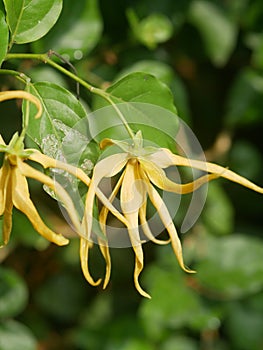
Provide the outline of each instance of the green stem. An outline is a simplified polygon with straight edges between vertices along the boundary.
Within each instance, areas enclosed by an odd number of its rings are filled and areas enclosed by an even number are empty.
[[[73,73],[69,71],[55,62],[50,59],[50,54],[43,54],[15,53],[11,53],[6,55],[5,60],[16,59],[33,59],[38,60],[44,63],[48,64],[77,82],[91,92],[103,98],[111,104],[117,113],[132,139],[134,138],[134,134],[123,115],[116,105],[112,100],[110,94],[103,90],[95,87],[90,84]],[[13,75],[19,75],[20,73]]]

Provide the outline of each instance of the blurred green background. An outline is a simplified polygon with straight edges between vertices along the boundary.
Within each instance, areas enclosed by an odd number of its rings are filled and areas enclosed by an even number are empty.
[[[156,246],[150,242],[144,245],[146,267],[142,274],[142,284],[152,296],[152,300],[145,300],[135,291],[132,278],[134,259],[132,249],[112,249],[113,273],[109,287],[104,291],[89,286],[82,275],[78,255],[78,240],[73,240],[68,247],[60,248],[50,245],[36,234],[25,217],[16,211],[11,243],[0,251],[0,350],[51,350],[55,349],[74,350],[257,350],[263,349],[263,251],[262,196],[237,185],[220,180],[210,184],[207,201],[203,213],[194,227],[182,237],[187,264],[198,271],[196,275],[187,275],[181,271],[170,246]],[[28,52],[41,53],[51,49],[67,56],[77,69],[80,76],[96,86],[105,87],[129,72],[142,71],[153,74],[170,87],[181,118],[189,124],[203,147],[209,160],[228,167],[262,186],[263,162],[263,0],[116,0],[112,1],[80,0],[73,2],[65,0],[61,18],[47,36],[29,45],[14,45],[13,52]],[[74,83],[47,66],[27,60],[4,62],[3,68],[25,72],[34,81],[52,81],[74,91]],[[62,221],[56,203],[32,182],[33,199],[41,206],[43,215],[56,229],[64,232],[68,229]],[[1,105],[1,131],[7,139],[21,126],[15,103],[8,102]],[[103,274],[104,268],[98,249],[93,249],[90,266],[98,276]],[[22,87],[12,77],[0,76],[0,90]],[[81,98],[91,104],[90,95],[82,89]],[[180,228],[180,217],[174,220]]]

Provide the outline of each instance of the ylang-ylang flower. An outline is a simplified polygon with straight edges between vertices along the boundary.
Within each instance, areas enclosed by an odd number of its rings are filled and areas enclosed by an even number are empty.
[[[47,156],[35,149],[25,149],[23,141],[24,136],[22,131],[21,136],[16,132],[7,145],[0,134],[0,152],[4,155],[2,165],[0,169],[0,216],[3,216],[2,233],[2,239],[4,244],[8,243],[12,227],[12,215],[13,207],[15,207],[26,215],[38,233],[50,241],[60,245],[64,245],[68,243],[68,239],[61,234],[56,233],[45,224],[39,215],[37,210],[30,197],[29,189],[27,181],[27,178],[35,179],[50,188],[55,194],[67,211],[70,218],[76,230],[80,230],[80,221],[75,210],[74,204],[66,191],[50,177],[28,164],[28,160],[32,161],[39,164],[44,168],[58,168],[75,173],[73,167],[58,161]],[[38,110],[36,116],[37,118],[41,116],[42,108],[40,101],[35,97],[25,91],[10,91],[0,92],[0,102],[10,99],[19,98],[29,101],[35,104]]]
[[[104,139],[101,143],[101,149],[113,145],[118,146],[119,153],[112,154],[100,160],[95,166],[93,172],[86,199],[85,212],[83,223],[86,240],[83,238],[83,248],[81,252],[82,267],[86,269],[85,274],[90,283],[96,285],[100,283],[101,279],[95,282],[90,275],[87,266],[88,249],[92,246],[91,239],[91,234],[93,218],[94,202],[102,178],[111,178],[119,174],[118,180],[107,202],[103,204],[99,217],[99,223],[106,239],[98,237],[98,242],[103,255],[106,261],[106,271],[103,288],[107,286],[110,276],[111,264],[109,248],[107,241],[107,217],[112,208],[112,203],[118,194],[121,208],[120,219],[127,228],[129,238],[135,254],[134,283],[140,294],[146,297],[151,297],[140,287],[139,276],[143,268],[144,262],[142,244],[139,228],[141,228],[145,236],[154,242],[160,244],[171,242],[173,250],[182,269],[188,272],[194,272],[185,266],[183,259],[181,243],[171,216],[158,190],[159,189],[180,194],[192,193],[205,183],[218,177],[223,177],[263,194],[263,189],[230,170],[209,162],[188,159],[172,153],[169,149],[162,148],[144,147],[142,135],[140,131],[135,136],[132,143],[108,139]],[[184,166],[194,168],[206,172],[206,174],[187,184],[176,183],[167,177],[164,169],[173,166]],[[161,241],[155,238],[147,222],[146,213],[146,208],[149,201],[153,204],[169,236],[169,241]]]

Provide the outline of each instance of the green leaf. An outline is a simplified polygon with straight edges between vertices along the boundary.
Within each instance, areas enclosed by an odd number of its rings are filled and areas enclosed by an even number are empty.
[[[228,197],[224,191],[218,183],[209,183],[209,189],[207,198],[204,212],[202,216],[204,220],[205,224],[210,232],[214,234],[228,234],[233,232],[234,222],[234,213],[233,208],[230,201]]]
[[[15,43],[20,44],[32,42],[42,37],[50,30],[57,20],[62,9],[62,0],[4,0],[7,16],[7,20],[11,33],[11,43]]]
[[[28,298],[28,292],[25,283],[19,275],[12,270],[0,267],[0,319],[15,316],[23,310],[26,305]],[[1,335],[0,337],[0,345],[1,343]]]
[[[215,313],[206,308],[202,303],[201,299],[198,294],[194,292],[191,288],[187,286],[183,277],[183,273],[179,269],[177,265],[176,258],[168,252],[170,260],[169,265],[164,265],[163,268],[155,265],[152,266],[145,271],[146,279],[148,283],[147,291],[148,290],[152,298],[150,302],[143,300],[139,312],[144,328],[147,334],[151,339],[158,340],[162,339],[167,329],[176,330],[187,327],[197,330],[209,328],[216,316]],[[216,324],[215,328],[219,326]]]
[[[138,40],[149,48],[154,49],[160,43],[165,42],[170,39],[173,33],[173,27],[171,22],[168,17],[160,13],[152,14],[145,18],[139,22],[135,13],[132,9],[129,9],[127,13],[128,19],[134,34]]]
[[[263,289],[263,267],[262,263],[263,249],[263,245],[262,240],[249,236],[238,234],[217,238],[212,237],[202,241],[202,253],[199,258],[200,259],[196,266],[197,276],[198,282],[205,291],[206,287],[210,294],[214,292],[215,297],[223,298],[240,298],[259,291]]]
[[[227,104],[227,110],[225,118],[225,123],[227,127],[234,127],[251,125],[257,122],[262,122],[263,118],[262,116],[263,100],[263,77],[258,72],[251,69],[245,69],[238,75],[233,85],[228,97]]]
[[[200,0],[196,0],[191,3],[189,14],[189,19],[191,23],[195,25],[200,32],[209,57],[215,65],[222,66],[226,63],[234,49],[236,43],[237,33],[237,27],[231,18],[228,18],[226,14],[222,11],[220,7],[211,2]]]
[[[0,46],[0,67],[6,55],[8,48],[9,33],[7,24],[5,20],[5,16],[4,9],[2,2],[0,2],[0,39],[1,37]]]
[[[43,153],[53,158],[82,168],[85,173],[89,174],[97,160],[98,154],[98,145],[90,138],[88,127],[88,123],[86,117],[86,111],[76,97],[67,90],[55,84],[46,82],[40,82],[30,85],[30,92],[39,98],[43,106],[43,114],[39,119],[35,119],[35,107],[30,104],[30,120],[27,135],[36,143]],[[56,178],[70,193],[78,210],[82,213],[82,201],[80,192],[78,188],[78,181],[65,172],[60,173],[52,172]],[[53,197],[56,198],[53,192],[50,192],[45,186],[45,190]]]
[[[176,109],[173,103],[173,97],[168,87],[153,76],[148,74],[137,72],[126,76],[108,88],[106,92],[110,94],[112,101],[117,105],[115,107],[97,95],[94,99],[94,107],[95,111],[89,118],[90,126],[92,134],[98,141],[106,137],[112,138],[117,140],[130,138],[130,136],[121,122],[116,107],[133,129],[134,133],[141,129],[144,139],[153,144],[165,147],[173,147],[175,138],[178,130],[178,118],[176,114]],[[106,108],[102,107],[109,106]]]
[[[0,323],[0,350],[15,350],[19,349],[28,350],[37,350],[37,342],[34,336],[28,328],[22,324],[13,320],[6,320]]]
[[[34,43],[33,48],[36,53],[46,51],[52,49],[71,60],[79,60],[93,49],[101,37],[102,31],[102,21],[97,0],[79,0],[74,2],[74,7],[71,0],[66,0],[64,3],[61,15],[57,23],[47,36],[38,42]]]

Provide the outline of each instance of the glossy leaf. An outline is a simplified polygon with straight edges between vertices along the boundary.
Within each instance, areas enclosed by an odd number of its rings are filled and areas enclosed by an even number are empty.
[[[199,257],[201,259],[196,266],[198,273],[196,276],[203,289],[210,291],[210,294],[218,298],[239,298],[262,290],[263,286],[263,267],[262,263],[263,247],[262,241],[256,238],[239,234],[218,238],[211,238],[202,242],[202,250],[203,254]]]
[[[28,292],[25,284],[21,277],[16,273],[12,270],[0,267],[0,319],[15,316],[23,310],[26,305],[28,298]]]
[[[102,21],[97,0],[81,0],[75,1],[73,6],[71,0],[66,0],[63,5],[63,9],[60,18],[55,26],[45,38],[35,43],[33,47],[35,52],[44,52],[50,49],[54,50],[68,59],[73,60],[80,60],[95,47],[101,37],[102,31]]]
[[[9,33],[7,24],[5,20],[5,15],[4,8],[2,2],[0,2],[0,39],[1,37],[0,44],[0,67],[5,57],[7,52],[8,46]]]
[[[15,0],[4,0],[7,16],[7,20],[11,33],[11,43],[15,43],[20,44],[32,42],[42,37],[50,30],[57,20],[60,14],[62,7],[62,0]]]
[[[131,126],[134,132],[141,130],[144,138],[150,142],[166,147],[172,147],[178,130],[178,119],[176,109],[173,103],[173,98],[171,92],[168,87],[153,76],[148,74],[137,72],[126,76],[107,89],[110,97],[116,104],[117,108],[126,120]],[[89,119],[92,133],[100,140],[106,137],[118,139],[128,139],[130,135],[122,124],[117,111],[110,103],[100,97],[96,96],[94,100],[94,107],[95,111]],[[106,108],[102,107],[109,106]]]
[[[15,350],[19,349],[28,350],[37,350],[37,342],[35,338],[30,329],[23,325],[23,324],[13,320],[7,320],[0,322],[0,350]]]
[[[210,58],[215,65],[221,66],[225,64],[229,58],[236,44],[237,32],[237,28],[234,22],[214,3],[204,0],[196,0],[191,3],[189,14],[189,19],[191,23],[195,25],[200,32],[201,35],[208,54]]]

